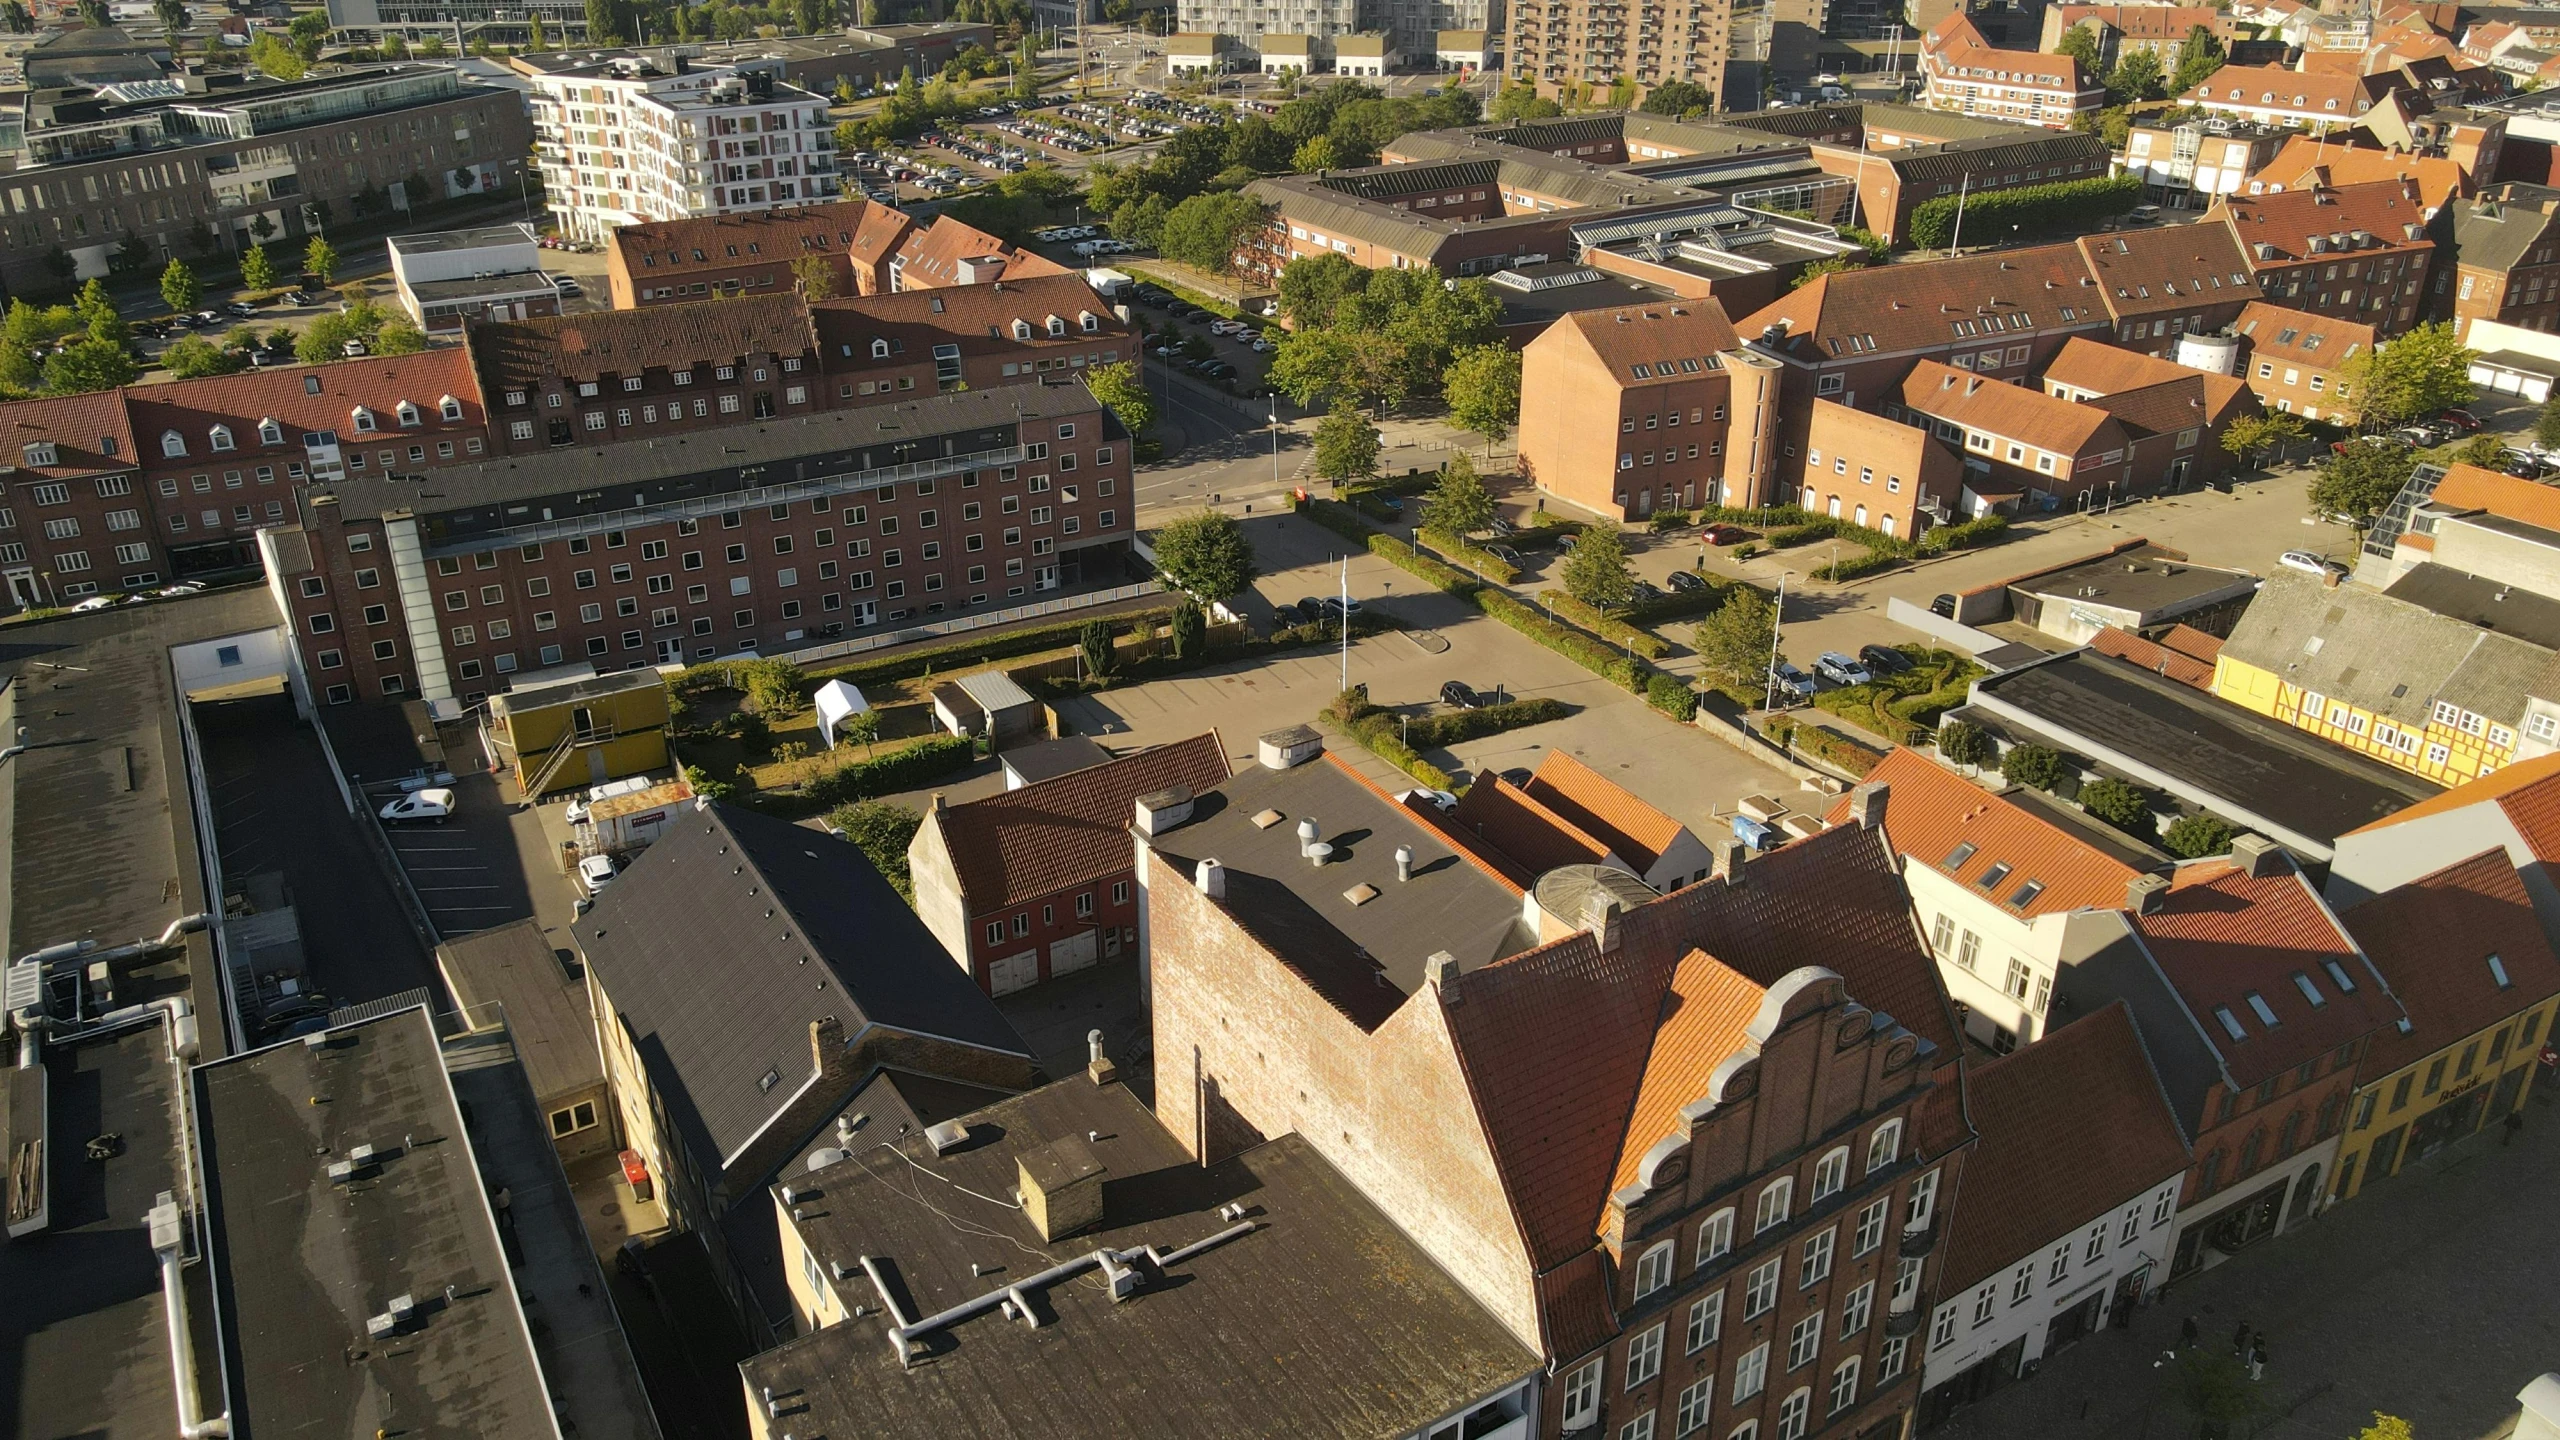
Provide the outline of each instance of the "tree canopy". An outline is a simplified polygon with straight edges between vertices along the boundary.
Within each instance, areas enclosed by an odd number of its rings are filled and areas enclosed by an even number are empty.
[[[1222,512],[1205,510],[1170,521],[1158,529],[1154,542],[1159,572],[1173,585],[1203,601],[1226,601],[1247,589],[1258,574],[1252,548],[1237,519]]]
[[[1338,256],[1291,262],[1280,283],[1284,304],[1294,299],[1307,310],[1292,317],[1298,327],[1282,339],[1269,373],[1271,383],[1305,407],[1340,397],[1393,408],[1438,394],[1461,349],[1497,343],[1501,302],[1487,281],[1473,277],[1445,285],[1437,269],[1373,270],[1326,262]],[[1319,267],[1315,278],[1293,286],[1289,274],[1302,266]],[[1320,307],[1324,321],[1308,323]]]
[[[2350,441],[2342,453],[2334,453],[2322,461],[2309,487],[2309,498],[2315,513],[2342,515],[2364,528],[2397,494],[2417,464],[2415,453],[2396,444],[2369,444]]]
[[[1561,105],[1555,100],[1541,96],[1533,86],[1526,83],[1514,82],[1503,87],[1494,99],[1486,116],[1490,120],[1499,122],[1556,117],[1563,113]]]
[[[1381,447],[1375,427],[1357,409],[1338,397],[1332,409],[1319,424],[1314,439],[1314,470],[1317,476],[1338,485],[1373,477]]]
[[[1173,206],[1163,219],[1157,247],[1165,257],[1215,274],[1231,273],[1237,249],[1244,239],[1265,224],[1270,211],[1259,201],[1237,192],[1194,195]]]
[[[1424,526],[1460,537],[1487,528],[1495,517],[1495,502],[1464,451],[1454,454],[1422,508]]]
[[[1455,351],[1442,377],[1451,419],[1463,428],[1485,436],[1489,447],[1506,437],[1518,422],[1521,400],[1522,353],[1499,341],[1489,344],[1469,345]]]
[[[1704,87],[1690,81],[1674,80],[1655,87],[1647,95],[1638,108],[1647,113],[1677,118],[1683,118],[1711,113],[1715,104],[1715,96]]]
[[[1621,535],[1615,526],[1603,523],[1584,530],[1561,570],[1566,590],[1582,603],[1605,610],[1625,605],[1632,597],[1634,580]]]
[[[1693,647],[1708,678],[1725,686],[1758,689],[1766,676],[1775,639],[1778,610],[1768,595],[1754,586],[1744,584],[1727,587],[1719,607],[1693,628]]]
[[[2420,325],[2363,353],[2344,367],[2346,381],[2365,420],[2395,423],[2431,417],[2444,409],[2469,404],[2478,389],[2468,376],[2473,353],[2456,340],[2451,323],[2438,321]]]

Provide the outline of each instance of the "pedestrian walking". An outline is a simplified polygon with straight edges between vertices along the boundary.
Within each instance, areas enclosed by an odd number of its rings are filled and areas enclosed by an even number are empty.
[[[2503,1117],[2503,1129],[2502,1148],[2511,1146],[2513,1140],[2523,1127],[2523,1123],[2520,1111],[2511,1110]]]
[[[2261,1380],[2268,1356],[2263,1336],[2257,1338],[2250,1353],[2248,1366],[2249,1377],[2253,1382]]]
[[[2180,1346],[2191,1347],[2198,1342],[2200,1332],[2197,1318],[2192,1313],[2183,1319],[2180,1332]]]
[[[2233,1354],[2235,1358],[2245,1360],[2248,1354],[2251,1331],[2249,1324],[2244,1319],[2238,1324],[2233,1337]]]

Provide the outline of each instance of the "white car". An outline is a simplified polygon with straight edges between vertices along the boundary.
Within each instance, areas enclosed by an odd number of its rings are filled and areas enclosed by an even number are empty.
[[[383,824],[428,823],[442,824],[453,814],[457,806],[456,791],[445,788],[428,788],[400,797],[381,806],[378,813]]]
[[[2279,564],[2325,578],[2333,574],[2343,576],[2349,567],[2312,552],[2295,550],[2284,552],[2279,558]]]
[[[158,589],[155,593],[162,598],[175,598],[202,593],[206,588],[201,582],[181,581]]]
[[[123,597],[119,595],[101,595],[82,600],[70,607],[73,613],[93,612],[113,608],[122,602]]]
[[[600,892],[618,873],[621,867],[619,862],[610,854],[597,854],[581,860],[578,866],[578,877],[587,894],[592,896]]]

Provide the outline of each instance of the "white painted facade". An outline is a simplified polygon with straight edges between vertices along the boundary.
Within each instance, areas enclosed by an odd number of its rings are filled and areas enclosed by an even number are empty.
[[[2076,1333],[2102,1328],[2119,1292],[2146,1294],[2165,1280],[2179,1223],[2177,1204],[2183,1173],[2122,1201],[2025,1253],[1964,1292],[1944,1298],[1933,1313],[1923,1349],[1923,1389],[1933,1388],[2023,1340],[2017,1363],[2033,1364]]]
[[[551,210],[565,233],[576,239],[602,241],[620,226],[703,215],[752,212],[841,198],[827,100],[775,80],[765,65],[679,67],[672,73],[633,61],[533,77],[528,98],[533,113],[538,163]]]
[[[2122,922],[2118,912],[2082,910],[2025,917],[1978,890],[1951,879],[1917,857],[1906,857],[1904,873],[1918,922],[1952,1000],[1961,1005],[1964,1029],[1983,1044],[2004,1051],[2030,1044],[2046,1032],[2046,1013],[2062,955],[2090,953],[2105,942],[2083,934],[2075,945],[2074,927],[2098,924],[2109,934],[2120,933]]]

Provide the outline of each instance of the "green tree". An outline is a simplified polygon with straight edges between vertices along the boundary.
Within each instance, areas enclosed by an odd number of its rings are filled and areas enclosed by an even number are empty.
[[[2022,238],[2035,239],[2051,233],[2080,234],[2096,229],[2103,220],[2124,213],[2143,201],[2144,185],[2140,175],[2129,173],[1935,197],[1920,203],[1914,210],[1908,234],[1911,245],[1923,250],[1952,244],[1961,199],[1965,233],[1982,242],[1992,239],[2006,241],[2015,228]]]
[[[172,259],[159,280],[159,291],[164,301],[173,311],[182,313],[193,312],[203,297],[204,287],[199,277],[184,261]]]
[[[2189,1347],[2177,1360],[2167,1382],[2173,1398],[2205,1434],[2231,1435],[2260,1413],[2264,1406],[2238,1360],[2208,1344]]]
[[[83,285],[75,297],[74,306],[90,338],[121,347],[130,342],[129,328],[119,315],[116,305],[100,279],[92,278]]]
[[[529,22],[527,48],[528,52],[539,53],[549,49],[546,27],[540,12],[528,10]]]
[[[2251,462],[2267,453],[2300,442],[2307,433],[2304,422],[2291,412],[2273,412],[2237,418],[2226,427],[2220,443],[2226,451],[2245,462]]]
[[[301,80],[307,72],[308,64],[289,43],[271,33],[262,33],[252,41],[247,53],[248,62],[262,72],[280,81]]]
[[[2315,513],[2342,515],[2362,529],[2397,495],[2416,465],[2415,453],[2396,445],[2375,445],[2349,441],[2344,451],[2324,458],[2309,486],[2309,500]]]
[[[1196,194],[1173,206],[1164,219],[1158,250],[1166,257],[1210,273],[1225,274],[1232,270],[1237,249],[1248,233],[1265,225],[1269,213],[1259,201],[1238,193]]]
[[[1110,216],[1110,227],[1114,236],[1146,249],[1158,248],[1162,243],[1165,221],[1174,206],[1163,194],[1150,194],[1142,198],[1125,202]]]
[[[839,809],[828,815],[828,823],[865,855],[875,870],[912,906],[914,897],[907,851],[921,825],[921,816],[915,810],[884,800],[865,800]]]
[[[2236,831],[2218,816],[2199,812],[2180,817],[2169,826],[2159,841],[2163,849],[2179,859],[2198,859],[2221,854],[2227,851]]]
[[[2453,461],[2483,467],[2495,468],[2503,461],[2508,447],[2506,439],[2501,435],[2485,433],[2475,435],[2454,447],[2450,457]],[[2442,458],[2443,452],[2438,450],[2437,455]]]
[[[811,253],[795,258],[790,267],[795,279],[795,287],[805,300],[818,301],[830,298],[835,294],[836,278],[834,269],[829,257],[821,254]]]
[[[1759,691],[1767,674],[1779,615],[1769,595],[1752,585],[1738,584],[1726,588],[1719,607],[1693,627],[1693,647],[1708,678],[1726,687]]]
[[[1511,122],[1519,120],[1556,117],[1563,113],[1562,107],[1554,100],[1540,96],[1534,86],[1519,81],[1504,86],[1496,96],[1487,114],[1489,120],[1497,122]]]
[[[321,364],[342,358],[344,345],[348,340],[360,338],[357,328],[346,314],[326,314],[316,319],[304,329],[294,342],[295,357],[303,364]]]
[[[1826,275],[1865,268],[1859,261],[1846,256],[1836,256],[1812,262],[1802,267],[1789,283],[1789,290],[1801,288]]]
[[[1940,728],[1937,735],[1937,746],[1940,756],[1951,764],[1974,767],[1990,762],[1994,757],[1996,747],[1988,733],[1978,726],[1962,721],[1951,721]]]
[[[273,263],[264,246],[254,244],[242,254],[240,266],[242,284],[252,291],[272,288],[276,282]]]
[[[2178,51],[2168,89],[2170,96],[2181,97],[2225,64],[2226,51],[2221,41],[2203,26],[2192,27]]]
[[[1186,600],[1174,608],[1169,627],[1172,652],[1176,660],[1189,661],[1199,657],[1205,640],[1206,623],[1204,611],[1196,603]]]
[[[1282,314],[1301,331],[1330,326],[1335,310],[1344,298],[1363,289],[1372,272],[1337,254],[1292,259],[1279,275],[1278,302]]]
[[[1133,438],[1144,440],[1152,429],[1156,417],[1154,401],[1140,381],[1134,362],[1123,361],[1087,369],[1085,373],[1087,387],[1098,401],[1111,411]]]
[[[2545,402],[2538,412],[2535,431],[2537,441],[2547,447],[2560,448],[2560,394],[2555,394],[2552,399]]]
[[[2114,106],[2101,110],[2094,131],[2112,151],[2122,152],[2128,144],[2132,122],[2130,113],[2124,106]]]
[[[2409,1421],[2380,1412],[2374,1412],[2373,1423],[2357,1433],[2353,1440],[2414,1440],[2414,1430]]]
[[[1319,134],[1298,145],[1292,157],[1292,169],[1301,172],[1317,172],[1338,168],[1341,164],[1330,135]]]
[[[1080,629],[1079,642],[1085,674],[1089,679],[1106,680],[1114,673],[1116,666],[1113,629],[1109,621],[1096,619],[1087,623]]]
[[[794,17],[800,32],[805,35],[814,35],[827,27],[829,17],[827,0],[796,0]]]
[[[237,355],[200,335],[189,334],[172,343],[162,355],[161,360],[175,378],[188,379],[235,373],[245,364]]]
[[[2455,338],[2451,323],[2438,321],[2420,325],[2363,353],[2343,368],[2364,420],[2394,424],[2432,416],[2446,408],[2466,405],[2476,396],[2476,387],[2469,377],[2470,360],[2476,357]]]
[[[1714,109],[1715,97],[1702,86],[1683,80],[1674,80],[1658,86],[1649,92],[1639,108],[1646,113],[1678,118],[1708,114]]]
[[[22,0],[6,0],[6,4],[0,4],[0,28],[15,34],[31,34],[35,28],[34,14]]]
[[[292,46],[306,63],[317,61],[332,28],[325,9],[304,11],[295,15],[287,25],[287,35]]]
[[[2095,79],[2106,72],[2101,60],[2097,38],[2093,28],[2084,23],[2075,25],[2067,31],[2051,53],[2072,57],[2090,78]]]
[[[1584,603],[1604,611],[1624,605],[1632,598],[1634,579],[1619,530],[1613,525],[1603,523],[1585,530],[1564,562],[1562,576],[1566,590]]]
[[[2148,50],[2136,49],[2124,52],[2114,70],[2106,77],[2105,84],[2111,96],[2123,104],[2163,98],[2163,67],[2158,55]]]
[[[1154,539],[1157,568],[1167,584],[1205,603],[1227,601],[1244,592],[1258,575],[1251,543],[1234,516],[1206,509],[1174,519],[1159,528]]]
[[[88,28],[105,28],[109,22],[109,12],[104,0],[77,0],[76,12],[81,24]]]
[[[1013,97],[1019,99],[1035,99],[1040,88],[1036,51],[1031,38],[1027,33],[1021,41],[1014,60],[1014,71],[1010,88]]]
[[[1454,453],[1421,510],[1425,527],[1460,537],[1488,528],[1496,515],[1495,502],[1464,451]]]
[[[1487,438],[1489,457],[1493,446],[1508,435],[1518,422],[1521,399],[1522,352],[1497,342],[1456,349],[1443,374],[1443,387],[1453,422]]]
[[[338,254],[328,240],[321,236],[313,235],[307,245],[304,258],[304,269],[317,278],[320,284],[325,286],[331,283],[340,262]]]
[[[429,33],[416,44],[414,52],[418,58],[431,60],[446,58],[450,53],[450,46],[441,33]]]
[[[49,394],[62,395],[110,389],[132,384],[139,371],[123,343],[94,338],[75,341],[46,359],[43,366],[43,387]]]
[[[2048,747],[2034,744],[2015,744],[2002,755],[1999,768],[2002,776],[2011,782],[2050,792],[2063,780],[2068,768],[2059,752]]]
[[[2128,783],[2110,778],[2103,778],[2083,785],[2078,798],[2082,809],[2087,813],[2144,840],[2156,840],[2160,836],[2153,816],[2151,799],[2144,791]]]
[[[427,348],[427,340],[423,331],[405,317],[394,317],[383,322],[370,341],[372,353],[382,356],[393,356],[417,353]]]
[[[619,43],[623,34],[615,0],[584,0],[588,29],[588,44],[601,47]]]
[[[153,0],[153,14],[162,26],[174,52],[179,34],[187,25],[189,17],[184,0]]]
[[[1337,488],[1346,483],[1373,477],[1380,452],[1379,433],[1366,417],[1340,399],[1319,424],[1314,441],[1314,471],[1318,477],[1333,482]]]

